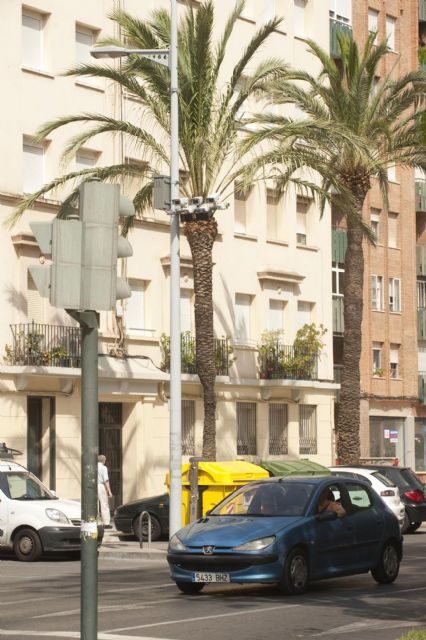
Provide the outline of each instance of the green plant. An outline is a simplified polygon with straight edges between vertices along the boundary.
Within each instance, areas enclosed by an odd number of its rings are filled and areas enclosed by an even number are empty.
[[[11,345],[7,344],[5,346],[5,353],[4,360],[5,364],[9,365],[13,365],[16,364],[16,355],[15,351]]]
[[[324,345],[322,338],[327,331],[321,324],[318,328],[314,323],[304,325],[298,330],[293,344],[290,348],[282,344],[283,331],[267,331],[262,333],[261,342],[258,348],[260,360],[260,378],[286,378],[309,379],[313,376],[316,365],[317,359]]]
[[[183,373],[193,374],[197,373],[196,356],[196,342],[190,331],[186,331],[181,333],[181,368]],[[215,350],[215,363],[217,375],[223,375],[224,369],[229,368],[235,360],[232,355],[233,353],[233,348],[228,336],[220,339],[216,339]],[[163,332],[160,337],[160,347],[162,355],[162,360],[160,365],[160,369],[168,372],[170,369],[170,337]],[[227,365],[224,364],[224,357],[227,358]]]
[[[421,65],[422,65],[426,64],[426,48],[424,45],[423,47],[419,47],[418,52],[418,60],[420,64]]]
[[[420,631],[412,631],[405,635],[400,637],[398,640],[426,640],[426,630],[422,630]]]
[[[384,368],[377,368],[373,369],[373,375],[378,377],[382,377],[384,372],[383,369]]]

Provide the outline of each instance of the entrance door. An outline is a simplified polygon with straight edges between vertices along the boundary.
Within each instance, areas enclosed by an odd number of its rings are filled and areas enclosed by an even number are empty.
[[[106,456],[106,465],[108,469],[111,490],[113,497],[111,504],[112,509],[122,503],[122,407],[121,403],[99,403],[99,453]]]

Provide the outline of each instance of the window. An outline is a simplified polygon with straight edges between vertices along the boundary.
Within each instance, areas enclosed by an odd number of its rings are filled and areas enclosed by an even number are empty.
[[[309,205],[307,201],[299,198],[297,200],[296,229],[296,240],[297,244],[307,245],[307,216]]]
[[[332,262],[332,291],[333,295],[339,296],[343,296],[344,278],[345,269],[344,268],[344,263]]]
[[[330,17],[344,23],[351,24],[352,8],[352,0],[331,0],[329,5],[330,9]]]
[[[265,23],[271,20],[275,17],[276,13],[276,0],[263,0],[263,7],[262,22]]]
[[[370,223],[371,229],[375,237],[377,243],[380,243],[380,210],[378,209],[371,209],[370,216]]]
[[[395,344],[390,344],[390,377],[395,379],[400,377],[399,366],[399,345]]]
[[[181,332],[191,332],[193,327],[192,299],[193,295],[192,291],[187,289],[181,289],[181,300],[180,309],[181,313],[180,317],[181,325]]]
[[[294,36],[304,38],[305,36],[305,0],[294,0]]]
[[[395,50],[395,34],[396,20],[393,16],[386,15],[386,36],[388,50],[389,49],[393,51]]]
[[[22,15],[22,66],[33,69],[40,70],[44,69],[43,50],[43,28],[44,24],[43,15],[25,10]]]
[[[270,299],[269,301],[268,320],[268,330],[273,331],[282,331],[284,327],[284,309],[285,305],[283,301]]]
[[[26,300],[27,306],[26,313],[28,321],[32,321],[43,324],[45,319],[44,314],[44,302],[42,297],[41,297],[33,278],[29,271],[27,273],[27,285]]]
[[[96,43],[96,33],[88,28],[77,24],[76,27],[75,37],[76,41],[76,64],[93,64],[94,60],[90,54],[90,51]],[[78,81],[89,85],[99,84],[99,78],[86,76],[82,76]]]
[[[400,312],[401,308],[400,301],[400,278],[389,278],[389,310],[392,312]]]
[[[251,296],[244,294],[236,294],[235,299],[235,334],[238,341],[243,342],[247,342],[251,333]]]
[[[182,422],[182,455],[195,455],[195,400],[182,400],[181,404]]]
[[[43,185],[45,180],[44,161],[44,148],[43,146],[24,139],[23,148],[23,193],[32,193],[38,190]]]
[[[125,322],[128,333],[141,333],[146,329],[145,316],[145,295],[146,285],[142,280],[137,282],[130,282],[131,293],[131,297],[127,299],[126,306],[126,322]]]
[[[92,152],[81,150],[76,154],[75,163],[77,171],[88,169],[95,166],[96,162],[96,155]]]
[[[247,202],[249,194],[241,191],[236,190],[234,193],[234,230],[236,233],[247,234],[248,210],[248,204]]]
[[[369,456],[379,458],[388,458],[392,459],[396,457],[400,460],[400,464],[404,464],[404,420],[400,418],[382,417],[370,417],[370,449]],[[387,474],[391,480],[393,479]]]
[[[275,455],[288,454],[288,408],[287,404],[279,403],[271,403],[269,406],[269,455]]]
[[[421,280],[417,280],[417,307],[422,309],[426,308],[426,281]]]
[[[346,484],[350,501],[354,512],[367,509],[371,507],[373,503],[369,494],[368,490],[361,485],[353,484]]]
[[[256,455],[257,450],[256,439],[256,403],[244,402],[237,402],[237,455]]]
[[[372,275],[371,278],[372,303],[372,309],[374,310],[383,311],[383,276],[376,275]]]
[[[276,240],[278,237],[278,198],[274,191],[268,189],[267,191],[266,202],[267,206],[266,207],[267,227],[266,231],[267,239],[272,240]]]
[[[381,377],[383,375],[382,362],[382,343],[377,342],[373,342],[372,357],[373,362],[372,363],[373,375]]]
[[[297,319],[296,328],[298,329],[302,328],[306,324],[311,324],[312,303],[302,301],[298,301],[297,308]]]
[[[394,166],[389,166],[387,170],[387,176],[389,181],[392,182],[396,182],[396,167]]]
[[[379,12],[373,9],[368,9],[368,30],[370,34],[372,33],[376,33],[376,37],[374,41],[375,45],[377,43],[378,21]]]
[[[397,235],[398,227],[398,214],[394,213],[389,213],[388,218],[388,246],[391,248],[396,248],[398,245],[398,239]]]
[[[317,429],[316,410],[316,406],[312,405],[299,405],[299,454],[317,454]]]

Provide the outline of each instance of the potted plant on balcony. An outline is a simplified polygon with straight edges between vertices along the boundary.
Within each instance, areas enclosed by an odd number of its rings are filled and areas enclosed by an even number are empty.
[[[282,330],[270,330],[262,332],[261,336],[261,340],[258,346],[259,362],[259,375],[261,379],[270,379],[275,377],[279,377],[278,370],[280,367],[280,357],[282,353],[282,341],[284,333]]]
[[[55,347],[50,350],[51,362],[54,366],[69,366],[70,359],[68,350],[64,347]]]

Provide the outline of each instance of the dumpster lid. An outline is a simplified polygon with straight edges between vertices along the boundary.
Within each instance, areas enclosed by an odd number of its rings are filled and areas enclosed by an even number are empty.
[[[198,464],[198,485],[235,485],[244,484],[256,480],[269,477],[268,472],[263,468],[252,463],[240,460],[234,461],[200,461]],[[189,474],[190,464],[186,463],[182,465],[182,480],[183,484],[189,484]],[[169,486],[170,478],[167,472],[166,479],[166,485]]]
[[[330,471],[327,467],[313,461],[306,459],[298,459],[294,460],[271,460],[261,461],[260,465],[274,476],[308,475],[311,476],[332,475]]]

